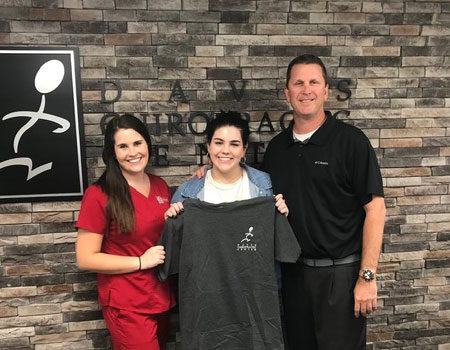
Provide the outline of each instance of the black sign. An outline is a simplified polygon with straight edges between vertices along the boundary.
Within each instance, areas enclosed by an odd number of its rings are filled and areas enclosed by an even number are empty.
[[[78,50],[69,48],[53,49],[27,48],[9,48],[0,48],[0,94],[1,98],[0,109],[0,202],[59,200],[76,200],[82,197],[86,184],[86,174],[81,99],[79,60]]]

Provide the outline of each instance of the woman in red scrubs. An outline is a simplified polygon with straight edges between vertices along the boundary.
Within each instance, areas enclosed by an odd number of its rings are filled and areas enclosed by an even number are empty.
[[[102,158],[107,168],[97,181],[87,189],[83,199],[77,224],[78,232],[76,248],[77,263],[80,269],[97,272],[99,300],[106,323],[109,329],[115,350],[129,349],[136,350],[162,350],[166,348],[169,318],[168,310],[176,303],[169,283],[159,281],[155,272],[155,267],[163,263],[165,256],[164,248],[157,243],[164,226],[164,213],[169,208],[170,198],[170,190],[162,178],[144,172],[151,154],[151,141],[146,126],[134,116],[125,114],[114,118],[109,122],[106,128]]]

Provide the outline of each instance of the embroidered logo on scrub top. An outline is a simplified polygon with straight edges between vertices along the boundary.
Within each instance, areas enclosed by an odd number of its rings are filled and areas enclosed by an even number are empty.
[[[244,234],[245,236],[237,245],[237,251],[245,251],[249,250],[252,251],[256,251],[256,248],[257,244],[252,242],[251,240],[254,235],[252,232],[253,231],[253,227],[250,227],[246,233]]]
[[[168,198],[159,196],[156,196],[156,198],[159,204],[169,203],[167,202],[169,202]]]

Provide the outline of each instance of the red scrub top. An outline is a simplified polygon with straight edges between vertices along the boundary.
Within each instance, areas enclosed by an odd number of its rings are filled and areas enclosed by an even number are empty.
[[[108,254],[127,256],[140,256],[149,248],[156,245],[162,233],[165,222],[164,215],[170,204],[170,191],[164,180],[148,173],[151,185],[151,190],[149,196],[145,196],[130,186],[131,195],[135,210],[136,224],[136,230],[129,234],[120,233],[116,224],[112,221],[108,234],[104,235],[101,251]],[[160,313],[166,311],[175,305],[175,299],[169,282],[159,282],[155,268],[125,274],[117,274],[113,275],[97,273],[99,304],[142,313]],[[107,197],[98,185],[92,185],[86,191],[82,201],[80,212],[76,227],[100,234],[106,234],[106,211]]]

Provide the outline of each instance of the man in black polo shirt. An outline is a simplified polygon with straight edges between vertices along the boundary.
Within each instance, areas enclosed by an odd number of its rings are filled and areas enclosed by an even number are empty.
[[[377,308],[377,289],[375,277],[382,240],[385,215],[382,181],[376,157],[368,139],[359,129],[337,120],[329,112],[324,110],[324,104],[328,97],[328,85],[326,69],[322,61],[314,55],[303,55],[294,59],[288,66],[285,95],[293,110],[294,118],[289,127],[273,139],[269,144],[264,157],[263,167],[271,176],[275,193],[282,193],[290,210],[289,220],[302,249],[302,256],[297,263],[283,265],[283,294],[286,326],[290,350],[346,350],[365,349],[366,337],[366,316]]]

